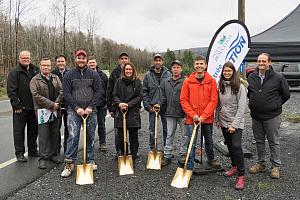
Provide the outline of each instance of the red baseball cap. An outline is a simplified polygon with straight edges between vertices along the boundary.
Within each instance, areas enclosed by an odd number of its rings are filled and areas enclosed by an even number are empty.
[[[78,50],[75,54],[75,57],[80,56],[78,55],[83,54],[86,58],[87,56],[87,55],[86,51],[82,50]]]

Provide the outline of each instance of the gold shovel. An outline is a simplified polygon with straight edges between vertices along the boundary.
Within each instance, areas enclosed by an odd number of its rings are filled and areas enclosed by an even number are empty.
[[[123,125],[124,143],[124,155],[122,156],[118,156],[118,163],[119,175],[123,175],[132,174],[134,173],[133,166],[133,162],[132,157],[131,155],[127,155],[127,140],[126,119],[126,114],[128,110],[128,108],[124,109],[121,109],[121,111],[123,115]]]
[[[201,123],[197,123],[197,125],[194,121],[194,127],[187,154],[185,161],[184,168],[182,168],[178,167],[171,183],[171,186],[178,188],[188,188],[189,183],[193,172],[191,171],[193,170],[187,170],[187,164],[190,154],[193,144],[196,133],[197,127],[200,126],[199,130],[200,129],[201,131]]]
[[[88,116],[88,115],[85,116],[81,115],[81,116],[83,120],[83,127],[84,141],[83,146],[84,144],[83,151],[83,165],[77,165],[77,169],[76,184],[82,185],[89,184],[93,184],[94,182],[93,175],[93,171],[92,164],[87,164],[86,161],[86,123]]]
[[[161,169],[162,153],[157,151],[157,134],[158,118],[158,114],[160,111],[160,105],[156,104],[157,105],[154,105],[153,109],[155,113],[155,127],[154,142],[154,146],[153,150],[148,152],[147,168],[148,169]]]

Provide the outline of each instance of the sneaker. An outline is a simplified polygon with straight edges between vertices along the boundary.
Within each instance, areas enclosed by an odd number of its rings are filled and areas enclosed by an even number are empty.
[[[178,163],[184,165],[185,164],[186,156],[187,155],[181,155],[179,159],[178,158]]]
[[[22,163],[27,162],[27,160],[23,154],[16,156],[17,161]]]
[[[271,170],[271,172],[270,177],[275,179],[279,179],[280,178],[280,174],[279,167],[273,167]]]
[[[214,168],[221,168],[221,163],[217,160],[209,160],[211,161],[207,161],[207,164]]]
[[[161,166],[162,164],[162,166],[166,166],[170,164],[171,162],[171,158],[169,158],[163,157],[162,160]]]
[[[89,164],[93,165],[92,166],[93,171],[97,171],[97,166],[94,161],[91,161]]]
[[[265,171],[265,165],[264,165],[260,163],[256,163],[255,165],[249,168],[249,172],[253,174],[255,174],[260,173]]]
[[[51,157],[50,160],[51,161],[56,164],[60,164],[61,162],[61,160],[56,157]]]
[[[107,151],[108,149],[106,144],[104,143],[102,144],[100,144],[99,150],[102,151]]]
[[[73,162],[71,161],[67,161],[63,171],[61,174],[61,178],[62,177],[66,178],[64,177],[69,177],[71,174],[73,170],[74,172],[74,169],[75,167]]]
[[[40,159],[39,162],[38,168],[41,169],[46,169],[47,167],[46,160],[44,159]]]
[[[231,166],[233,167],[229,170],[225,172],[225,176],[227,177],[231,177],[235,175],[235,173],[236,175],[238,171],[236,166]]]
[[[243,190],[245,187],[245,176],[238,176],[236,180],[236,182],[235,189],[239,190]]]

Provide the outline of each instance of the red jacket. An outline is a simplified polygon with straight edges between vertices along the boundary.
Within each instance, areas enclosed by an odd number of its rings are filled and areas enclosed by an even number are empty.
[[[183,109],[186,114],[186,124],[193,124],[193,117],[196,115],[200,116],[204,119],[204,123],[214,123],[214,111],[218,103],[218,95],[216,82],[214,78],[206,72],[203,80],[200,84],[195,75],[194,71],[184,82],[181,90],[180,99],[181,105]]]

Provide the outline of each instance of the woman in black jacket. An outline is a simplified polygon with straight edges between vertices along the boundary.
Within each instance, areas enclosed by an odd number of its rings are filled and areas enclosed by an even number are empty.
[[[135,161],[138,151],[139,144],[138,139],[138,131],[141,127],[140,107],[142,99],[142,85],[140,80],[137,76],[136,69],[132,63],[126,63],[123,68],[121,74],[121,78],[117,80],[113,93],[113,98],[115,106],[119,108],[116,113],[116,117],[119,139],[119,144],[121,148],[122,153],[124,154],[124,147],[123,124],[123,115],[121,110],[128,109],[126,116],[126,126],[129,133],[130,153]]]

